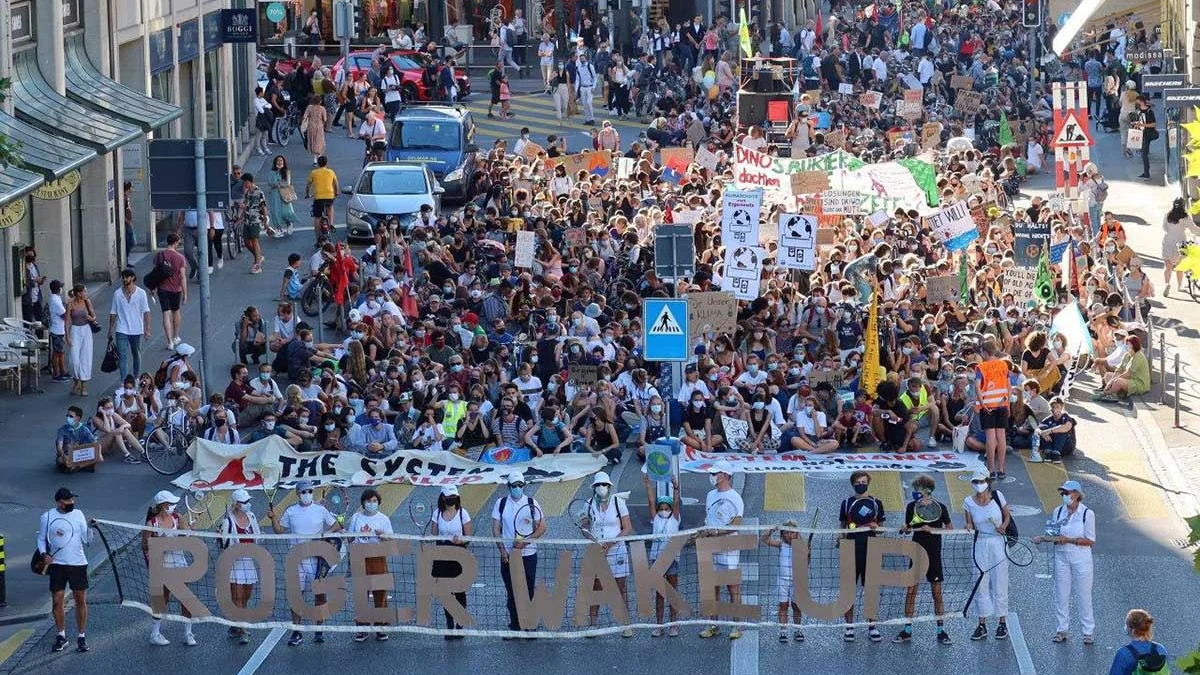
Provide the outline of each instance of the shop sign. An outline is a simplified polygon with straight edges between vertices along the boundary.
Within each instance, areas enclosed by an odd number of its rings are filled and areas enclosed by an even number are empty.
[[[4,206],[0,207],[0,230],[5,229],[14,225],[21,221],[24,217],[26,212],[26,204],[23,198],[14,201]]]
[[[80,183],[80,172],[77,170],[73,170],[57,180],[47,182],[36,189],[32,193],[34,197],[44,200],[53,200],[65,198],[75,192]]]

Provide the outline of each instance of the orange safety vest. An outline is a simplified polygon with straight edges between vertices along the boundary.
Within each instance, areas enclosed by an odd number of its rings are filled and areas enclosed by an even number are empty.
[[[977,371],[982,375],[982,381],[978,390],[977,404],[979,409],[1009,408],[1009,369],[1006,362],[998,359],[994,359],[978,364]]]

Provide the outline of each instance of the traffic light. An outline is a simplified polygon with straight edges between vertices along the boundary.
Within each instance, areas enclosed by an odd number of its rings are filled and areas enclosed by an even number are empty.
[[[350,0],[353,14],[352,29],[352,36],[361,38],[365,34],[366,22],[364,3],[360,0]]]
[[[1031,28],[1040,26],[1042,22],[1042,5],[1041,0],[1022,0],[1023,4],[1023,10],[1022,23],[1023,27]]]
[[[333,21],[333,35],[336,40],[342,40],[350,37],[349,29],[351,21],[350,10],[350,3],[346,0],[339,0],[334,4]]]

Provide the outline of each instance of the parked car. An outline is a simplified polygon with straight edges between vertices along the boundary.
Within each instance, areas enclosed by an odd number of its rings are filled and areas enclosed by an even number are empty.
[[[372,227],[373,222],[383,222],[393,216],[398,218],[402,227],[408,229],[416,219],[422,207],[429,204],[435,216],[440,213],[443,190],[430,168],[420,162],[373,162],[366,165],[350,192],[350,197],[347,207],[347,237],[353,239],[371,239],[374,234]]]
[[[475,127],[471,113],[465,108],[433,104],[402,107],[395,117],[389,136],[386,157],[389,161],[421,162],[427,165],[445,190],[446,201],[464,202],[476,196],[474,178],[478,149],[473,143]]]
[[[432,57],[422,52],[411,50],[396,50],[387,53],[388,59],[401,78],[401,95],[404,102],[434,100],[423,81],[422,75],[425,67],[432,62]],[[348,57],[350,74],[371,71],[371,65],[374,52],[368,51],[351,52]],[[455,76],[459,99],[464,100],[471,91],[470,78],[464,68],[455,68]],[[332,69],[332,75],[335,81],[340,81],[340,75],[346,59],[339,59]]]

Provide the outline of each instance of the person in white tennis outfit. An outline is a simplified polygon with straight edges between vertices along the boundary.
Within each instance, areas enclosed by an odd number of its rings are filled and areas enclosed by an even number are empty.
[[[218,541],[222,550],[237,543],[255,543],[261,531],[258,521],[251,509],[251,495],[244,489],[236,489],[231,494],[231,507],[218,524],[218,530],[224,537]],[[233,604],[239,607],[248,607],[255,586],[259,581],[256,563],[251,557],[244,557],[236,560],[231,568],[229,578],[231,597]],[[249,644],[249,635],[246,628],[230,627],[228,631],[228,637],[238,639],[240,645]]]
[[[1056,632],[1051,641],[1061,643],[1067,640],[1070,623],[1070,591],[1075,590],[1075,601],[1079,616],[1085,645],[1093,644],[1095,626],[1092,597],[1093,571],[1092,549],[1096,540],[1096,513],[1083,504],[1084,493],[1078,481],[1068,480],[1058,489],[1064,504],[1055,509],[1050,519],[1060,534],[1034,537],[1036,543],[1048,542],[1054,544],[1054,572],[1055,586],[1054,601],[1057,624]]]
[[[630,535],[634,532],[625,500],[612,494],[612,483],[608,474],[602,470],[593,475],[593,497],[589,500],[587,514],[584,519],[583,526],[604,549],[609,566],[618,586],[623,601],[628,603],[626,583],[630,568],[628,547],[625,542],[613,540]],[[599,615],[599,605],[594,605],[589,608],[590,626],[595,626]],[[633,637],[634,633],[632,628],[626,628],[621,633],[622,637]],[[598,581],[595,590],[600,590]]]
[[[160,490],[153,497],[152,504],[147,513],[146,527],[157,530],[142,530],[142,549],[145,560],[149,563],[149,543],[152,538],[180,536],[182,530],[187,530],[191,528],[175,510],[180,499],[168,490]],[[167,568],[183,568],[188,566],[187,558],[182,551],[168,549],[163,552],[162,565]],[[170,644],[169,640],[161,634],[161,615],[152,615],[152,627],[149,639],[150,643],[157,646],[165,646]],[[184,636],[186,645],[193,646],[197,644],[190,621],[184,623]],[[186,618],[190,619],[191,615],[187,607],[180,603],[180,613]],[[166,603],[170,603],[170,594],[165,588],[163,592]]]
[[[712,529],[706,530],[709,536],[719,536],[726,533],[721,526],[741,526],[744,513],[744,504],[742,498],[732,487],[733,467],[727,460],[719,460],[709,469],[710,479],[713,489],[708,492],[706,498],[706,515],[705,526]],[[729,570],[739,568],[739,551],[720,552],[713,556],[714,565],[719,568]],[[727,585],[726,589],[731,603],[740,603],[740,585]],[[698,634],[703,638],[709,638],[719,635],[720,629],[713,623]],[[742,631],[736,627],[730,633],[729,638],[734,641],[742,636]]]
[[[1008,581],[1009,563],[1006,552],[1006,540],[1003,535],[1011,519],[1007,503],[1002,493],[992,489],[991,479],[986,471],[976,471],[971,481],[975,494],[964,499],[964,510],[966,517],[966,529],[976,532],[973,553],[976,566],[983,575],[973,598],[978,617],[978,624],[970,639],[978,641],[985,639],[989,633],[985,621],[992,616],[999,618],[994,637],[999,640],[1007,639],[1008,635],[1006,620],[1008,609]]]

